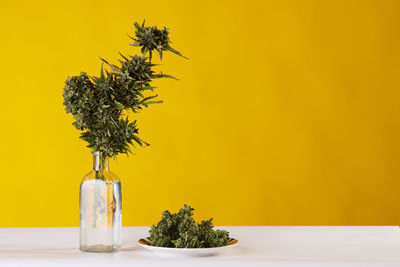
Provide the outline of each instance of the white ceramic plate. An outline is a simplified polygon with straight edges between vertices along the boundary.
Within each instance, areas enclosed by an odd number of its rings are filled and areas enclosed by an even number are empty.
[[[175,248],[161,247],[151,246],[151,241],[147,238],[143,238],[138,240],[138,244],[142,247],[156,253],[166,254],[178,256],[193,256],[197,257],[202,256],[209,256],[214,255],[225,250],[235,246],[238,242],[239,241],[231,237],[228,241],[227,245],[222,247],[206,248]]]

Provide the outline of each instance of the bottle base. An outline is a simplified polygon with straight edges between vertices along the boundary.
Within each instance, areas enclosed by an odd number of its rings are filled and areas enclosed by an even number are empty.
[[[98,245],[95,245],[91,246],[80,246],[80,250],[83,252],[87,252],[102,253],[111,253],[116,252],[122,247],[120,246],[112,246]]]

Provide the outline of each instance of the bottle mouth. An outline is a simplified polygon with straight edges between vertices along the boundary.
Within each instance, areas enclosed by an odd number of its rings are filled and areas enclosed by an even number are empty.
[[[99,156],[101,152],[99,151],[93,151],[91,152],[93,156]]]

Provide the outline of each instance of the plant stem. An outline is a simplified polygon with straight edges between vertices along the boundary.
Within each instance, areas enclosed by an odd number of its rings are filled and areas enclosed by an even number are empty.
[[[100,157],[99,168],[100,169],[95,171],[95,179],[97,179],[105,181],[104,173],[105,165],[107,157],[108,156],[103,153],[100,153]],[[100,188],[96,183],[95,188],[94,194],[93,213],[93,226],[95,229],[96,225],[97,216],[98,200],[99,202],[101,191],[100,193]]]
[[[95,175],[95,177],[96,179],[105,180],[104,173],[105,165],[107,157],[107,155],[104,155],[102,152],[100,155],[99,170],[96,170]]]

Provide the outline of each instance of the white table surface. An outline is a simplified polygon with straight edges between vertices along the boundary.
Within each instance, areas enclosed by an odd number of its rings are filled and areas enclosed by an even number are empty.
[[[394,226],[372,227],[263,227],[222,227],[230,232],[231,236],[240,240],[238,245],[217,256],[190,258],[157,255],[139,247],[135,242],[141,237],[148,236],[148,227],[123,227],[123,248],[117,253],[105,254],[80,252],[78,248],[78,228],[0,228],[0,267],[19,266],[49,266],[53,267],[62,266],[94,266],[98,267],[107,266],[119,267],[130,266],[209,266],[299,266],[400,266],[400,228]]]

